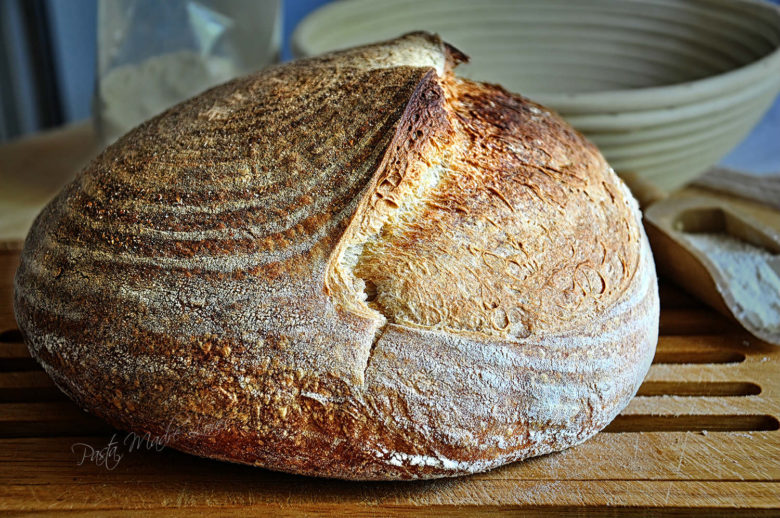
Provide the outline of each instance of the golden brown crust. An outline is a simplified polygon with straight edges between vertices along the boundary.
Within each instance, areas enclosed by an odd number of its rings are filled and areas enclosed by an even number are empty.
[[[418,184],[421,169],[436,170],[414,209],[403,207],[386,192],[379,201],[391,203],[397,213],[365,245],[355,267],[355,274],[376,287],[373,305],[394,322],[442,329],[450,332],[473,331],[507,338],[537,336],[574,328],[614,304],[626,290],[637,268],[640,233],[631,208],[620,194],[619,180],[611,173],[598,151],[565,123],[545,109],[498,87],[445,77],[446,104],[454,127],[426,137],[439,140],[403,171],[394,170],[391,175]]]
[[[656,339],[658,306],[653,265],[633,199],[592,146],[553,114],[500,88],[454,79],[450,69],[466,56],[427,33],[414,33],[393,41],[275,67],[205,92],[137,128],[105,151],[41,213],[28,237],[16,279],[15,312],[30,349],[60,387],[82,406],[121,428],[166,436],[172,446],[195,454],[306,474],[361,479],[439,477],[473,472],[577,444],[606,425],[635,392],[650,363]]]

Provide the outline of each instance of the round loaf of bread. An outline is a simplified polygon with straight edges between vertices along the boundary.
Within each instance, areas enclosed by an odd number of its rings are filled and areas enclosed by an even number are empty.
[[[651,362],[657,338],[659,307],[654,265],[634,199],[593,145],[552,112],[500,87],[456,78],[452,68],[467,57],[435,36],[415,32],[395,40],[277,66],[212,89],[139,126],[103,152],[41,212],[27,238],[16,278],[15,312],[28,347],[59,387],[82,407],[119,428],[163,438],[166,445],[198,455],[303,474],[353,479],[427,478],[468,474],[575,445],[605,427],[634,395]]]

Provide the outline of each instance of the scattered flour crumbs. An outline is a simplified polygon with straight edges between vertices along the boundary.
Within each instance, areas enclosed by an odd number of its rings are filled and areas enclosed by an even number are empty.
[[[757,328],[770,332],[780,332],[780,255],[773,254],[766,250],[726,234],[684,234],[685,239],[694,247],[708,257],[724,278],[729,279],[731,292],[737,305],[735,316]]]

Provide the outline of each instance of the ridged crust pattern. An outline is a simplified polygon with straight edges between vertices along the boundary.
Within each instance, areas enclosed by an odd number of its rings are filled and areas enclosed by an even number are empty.
[[[167,437],[168,445],[194,454],[304,474],[356,479],[428,478],[466,474],[577,444],[603,428],[629,401],[648,369],[657,338],[658,304],[654,267],[635,202],[593,146],[551,112],[499,87],[457,79],[451,69],[466,56],[427,33],[414,33],[392,41],[277,66],[204,92],[138,127],[102,153],[40,214],[27,238],[16,280],[15,312],[30,350],[60,387],[82,407],[123,429]]]

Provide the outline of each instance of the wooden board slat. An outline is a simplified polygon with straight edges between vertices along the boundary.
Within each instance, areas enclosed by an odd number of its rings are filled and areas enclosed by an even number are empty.
[[[46,514],[63,510],[74,516],[99,516],[118,513],[147,516],[197,515],[218,512],[222,515],[270,514],[285,515],[415,516],[422,513],[449,516],[493,515],[513,511],[528,516],[577,516],[586,513],[605,516],[668,515],[733,516],[736,511],[749,516],[776,516],[780,512],[780,349],[763,343],[667,282],[660,283],[662,310],[659,342],[653,365],[638,395],[604,432],[574,448],[466,478],[404,483],[367,483],[314,479],[203,459],[166,449],[129,448],[134,438],[85,413],[64,397],[30,356],[12,319],[12,277],[19,252],[0,250],[0,320],[0,512]],[[83,453],[101,450],[114,443],[121,458],[113,469]]]
[[[80,484],[76,481],[65,484],[10,486],[2,490],[3,505],[24,511],[46,509],[49,514],[55,510],[98,510],[135,509],[145,516],[166,516],[173,507],[183,512],[208,509],[212,512],[226,508],[246,514],[274,511],[293,516],[314,513],[318,515],[366,515],[378,513],[384,515],[409,516],[424,511],[437,515],[470,516],[510,510],[546,511],[551,515],[580,512],[601,508],[603,515],[637,516],[638,508],[648,510],[670,506],[677,516],[689,514],[691,509],[700,508],[706,516],[734,516],[733,511],[750,506],[750,517],[765,509],[765,516],[776,516],[776,495],[780,489],[778,482],[704,481],[570,481],[482,480],[475,478],[422,482],[388,483],[358,483],[310,482],[282,475],[250,484],[232,484],[223,486],[213,480],[203,481],[175,480],[165,484]]]
[[[780,480],[780,463],[768,463],[767,458],[773,451],[770,440],[775,432],[709,433],[640,432],[600,434],[580,445],[560,453],[513,464],[473,476],[482,479],[523,480],[741,480],[772,481]],[[216,477],[224,483],[241,483],[241,479],[254,477],[273,478],[279,474],[244,466],[206,461],[168,449],[147,449],[147,445],[132,451],[126,446],[134,438],[123,432],[109,432],[98,436],[0,438],[0,462],[14,468],[0,473],[0,489],[6,485],[23,481],[30,484],[67,483],[76,475],[81,483],[94,484],[103,483],[158,482],[185,472],[188,480],[210,480]],[[91,461],[76,467],[86,449],[73,445],[86,444],[98,451],[108,446],[114,433],[122,458],[115,469],[109,470]],[[41,471],[42,461],[58,469]],[[18,456],[20,451],[30,452],[23,457]]]
[[[68,401],[67,397],[60,391],[53,382],[42,370],[34,371],[22,371],[0,372],[0,405],[4,403]]]
[[[81,410],[71,402],[64,401],[56,402],[0,403],[0,437],[38,437],[101,433],[113,430],[110,426],[93,416]]]
[[[741,331],[740,326],[708,308],[701,307],[688,309],[671,308],[661,312],[660,319],[660,335],[671,335],[736,333]]]
[[[13,314],[12,299],[13,301],[13,279],[19,260],[19,243],[9,243],[4,246],[0,245],[0,334],[12,330],[16,329],[16,323]]]

